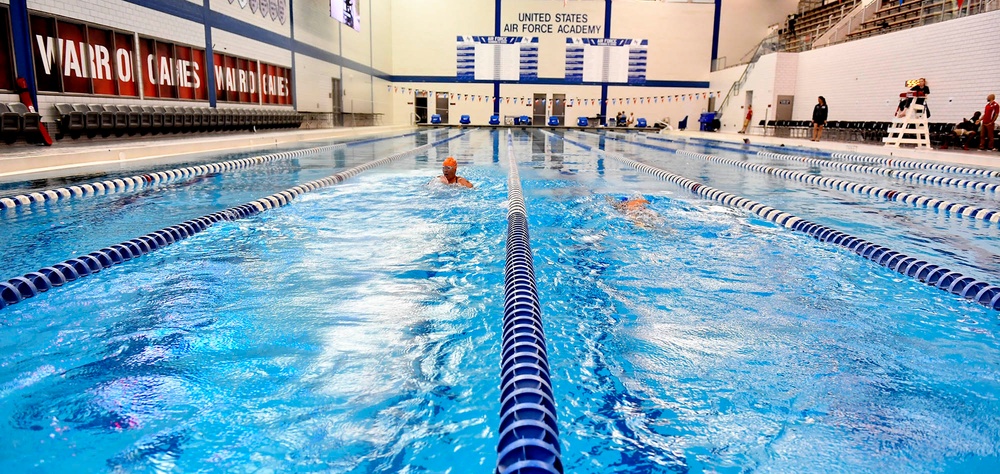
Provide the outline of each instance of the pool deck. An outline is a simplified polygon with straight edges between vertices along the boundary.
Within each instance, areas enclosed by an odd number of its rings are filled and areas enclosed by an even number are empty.
[[[872,143],[829,141],[813,142],[806,138],[796,138],[738,134],[734,133],[693,131],[692,130],[663,132],[660,136],[672,139],[696,138],[714,140],[742,145],[745,138],[749,140],[751,145],[789,146],[820,151],[832,151],[904,158],[932,162],[1000,170],[1000,152],[995,151],[922,149],[890,147]]]
[[[89,167],[110,167],[141,162],[152,164],[168,161],[192,154],[228,151],[243,151],[266,150],[283,144],[334,139],[349,139],[383,134],[404,133],[414,130],[414,126],[390,126],[319,129],[303,129],[250,132],[164,135],[93,139],[61,140],[51,147],[22,144],[11,146],[0,145],[0,181],[24,179],[36,174],[72,174],[78,169]]]

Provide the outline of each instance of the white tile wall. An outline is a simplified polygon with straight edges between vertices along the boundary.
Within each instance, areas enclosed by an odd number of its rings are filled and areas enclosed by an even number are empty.
[[[291,53],[286,49],[259,42],[223,30],[212,29],[212,38],[215,52],[222,54],[227,54],[260,61],[278,66],[291,67]]]
[[[134,32],[158,38],[203,47],[205,43],[204,25],[181,19],[130,3],[118,0],[27,0],[28,9],[81,20],[95,24]]]

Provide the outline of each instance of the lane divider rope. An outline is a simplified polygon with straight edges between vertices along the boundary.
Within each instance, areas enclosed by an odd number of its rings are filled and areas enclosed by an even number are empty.
[[[546,345],[529,240],[526,212],[511,133],[508,129],[507,140],[507,151],[509,167],[508,184],[508,223],[504,277],[504,291],[505,295],[501,360],[501,401],[497,464],[495,472],[499,474],[542,473],[563,474],[554,397],[550,379]]]
[[[1000,287],[976,279],[948,269],[867,241],[837,230],[805,220],[791,214],[739,196],[707,186],[698,182],[631,159],[619,154],[596,150],[588,145],[566,139],[566,141],[603,155],[672,183],[701,197],[710,199],[725,205],[749,211],[769,221],[794,231],[803,232],[821,242],[835,244],[880,265],[929,285],[995,310],[1000,310]]]
[[[753,144],[748,146],[755,149],[776,150],[782,149],[821,156],[825,156],[838,159],[858,161],[868,163],[905,168],[923,169],[958,174],[963,174],[988,177],[1000,177],[1000,171],[994,170],[953,165],[934,162],[916,161],[889,156],[884,156],[854,153],[834,152],[796,147],[790,149],[762,144]],[[690,137],[679,140],[651,136],[650,139],[682,144],[690,144],[688,140],[700,142],[699,146],[708,146],[716,148],[746,153],[746,149],[722,146],[723,141],[694,137]],[[736,147],[740,144],[733,143]]]
[[[786,179],[824,186],[832,189],[880,198],[888,201],[906,203],[914,206],[937,210],[953,214],[987,221],[1000,224],[1000,210],[989,209],[906,192],[811,174],[723,158],[713,155],[683,150],[676,150],[637,142],[633,140],[628,140],[637,145],[697,158],[776,176]]]
[[[870,174],[914,181],[927,184],[946,186],[957,186],[982,191],[998,192],[1000,184],[996,184],[957,178],[930,175],[917,172],[830,161],[764,151],[757,151],[758,156],[801,162],[814,165],[844,170],[851,172]]]
[[[989,177],[1000,177],[1000,171],[944,164],[940,163],[905,160],[892,157],[884,157],[852,153],[834,152],[829,155],[834,158],[852,160],[882,165],[923,169],[945,172],[959,174],[965,174]]]
[[[989,209],[967,204],[952,202],[942,199],[838,179],[756,164],[722,158],[714,155],[698,153],[685,150],[675,150],[676,154],[693,157],[767,174],[815,185],[819,185],[840,191],[845,191],[879,198],[892,202],[900,202],[923,208],[933,209],[953,214],[987,221],[1000,224],[1000,210]],[[652,147],[667,151],[675,151],[663,148]],[[653,146],[640,144],[644,146]]]
[[[414,155],[461,136],[463,133],[440,141],[388,156],[320,179],[307,182],[262,198],[161,229],[121,243],[112,245],[90,253],[72,258],[5,281],[0,281],[0,309],[15,304],[44,292],[168,246],[205,230],[218,222],[245,219],[269,210],[287,205],[300,195],[340,183],[364,171],[386,164],[404,157]]]
[[[9,209],[34,203],[53,202],[90,196],[111,194],[161,186],[178,180],[201,176],[208,174],[241,169],[276,161],[291,159],[311,154],[335,150],[372,141],[371,139],[357,142],[343,143],[319,147],[275,153],[254,157],[231,160],[223,162],[199,165],[95,182],[37,191],[6,197],[0,197],[0,210]],[[400,137],[374,139],[381,140]]]

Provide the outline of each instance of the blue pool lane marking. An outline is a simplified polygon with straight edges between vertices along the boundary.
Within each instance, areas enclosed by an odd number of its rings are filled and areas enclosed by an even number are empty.
[[[362,172],[433,148],[439,145],[462,136],[464,131],[458,135],[403,152],[391,155],[326,177],[299,185],[259,199],[149,233],[145,235],[83,255],[4,281],[0,281],[0,309],[35,296],[41,293],[165,247],[204,231],[216,223],[249,218],[262,212],[287,205],[300,195],[340,183]]]
[[[975,168],[932,162],[907,160],[897,157],[853,153],[833,152],[816,149],[791,146],[780,146],[757,144],[752,144],[747,148],[769,150],[786,153],[796,152],[845,160],[905,168],[923,169],[958,174],[964,174],[988,177],[1000,177],[1000,171],[980,168]],[[677,137],[673,139],[662,137],[649,137],[655,140],[686,144],[690,144],[742,152],[746,152],[746,149],[734,148],[742,144],[696,137]],[[735,147],[727,147],[720,144],[727,143]],[[690,141],[700,142],[695,144]]]
[[[714,155],[698,153],[685,150],[675,150],[629,141],[634,144],[660,150],[674,152],[679,155],[688,156],[737,167],[752,171],[768,174],[791,180],[795,180],[815,185],[821,185],[832,189],[880,198],[892,202],[906,203],[918,207],[933,209],[961,216],[983,220],[995,223],[1000,223],[1000,210],[982,208],[967,204],[951,202],[941,199],[885,188],[832,178],[722,158]],[[769,156],[772,154],[762,152],[760,156]]]
[[[507,130],[507,151],[509,167],[508,186],[508,223],[504,277],[504,307],[501,361],[501,403],[497,463],[495,473],[500,474],[531,473],[563,474],[554,398],[550,376],[539,302],[530,246],[526,212],[511,132]]]
[[[276,161],[285,160],[371,142],[401,137],[406,135],[358,141],[271,154],[216,163],[188,167],[96,182],[38,191],[7,197],[0,197],[0,210],[8,209],[38,203],[52,202],[97,195],[104,195],[155,187],[179,180],[216,173],[241,169]]]
[[[695,181],[631,159],[619,154],[605,152],[575,141],[564,139],[568,142],[618,161],[672,183],[704,198],[708,198],[725,205],[749,211],[769,221],[792,230],[806,233],[820,242],[836,244],[880,265],[929,285],[949,292],[995,310],[1000,310],[1000,288],[939,266],[844,233],[803,219],[791,214],[733,194],[710,187]]]
[[[1000,188],[1000,184],[996,184],[957,178],[930,175],[918,172],[831,161],[763,151],[758,151],[757,155],[759,156],[800,162],[858,173],[870,174],[914,181],[921,183],[943,186],[953,186],[996,193]]]

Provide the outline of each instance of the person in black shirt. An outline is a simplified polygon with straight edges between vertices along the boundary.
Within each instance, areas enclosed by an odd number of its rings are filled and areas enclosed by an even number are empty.
[[[930,118],[930,113],[929,108],[926,103],[926,96],[929,95],[929,89],[925,78],[920,78],[917,84],[910,88],[910,91],[916,93],[916,103],[924,106],[924,111],[925,117]],[[901,100],[897,109],[896,117],[901,117],[905,116],[907,110],[913,101],[914,97],[908,97]]]
[[[961,123],[957,124],[945,140],[941,148],[946,149],[951,145],[959,146],[960,143],[965,151],[969,149],[969,143],[973,143],[978,137],[978,127],[975,122],[979,120],[981,113],[977,111],[973,114],[972,119],[964,119]]]
[[[820,141],[822,134],[823,127],[825,126],[828,116],[828,110],[826,101],[823,96],[819,96],[817,105],[814,108],[812,117],[813,131],[811,141]]]

